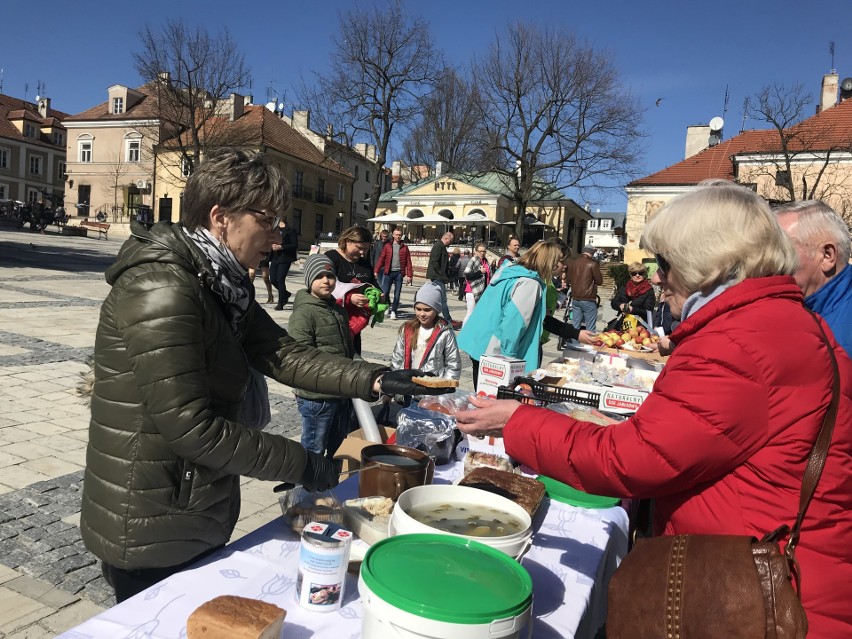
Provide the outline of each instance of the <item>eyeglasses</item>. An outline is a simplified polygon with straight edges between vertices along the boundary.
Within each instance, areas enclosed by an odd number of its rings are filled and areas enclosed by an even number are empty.
[[[282,218],[281,214],[273,215],[266,212],[248,207],[245,210],[260,217],[259,221],[266,230],[270,231],[276,228],[280,222]]]
[[[477,253],[482,253],[484,254],[488,251],[485,249],[479,249],[481,250],[476,250]]]
[[[633,276],[644,276],[645,274],[644,272],[640,271],[630,271],[630,275]]]
[[[669,274],[671,267],[670,263],[662,256],[659,254],[655,254],[655,259],[657,263],[658,267],[658,272],[665,276]]]

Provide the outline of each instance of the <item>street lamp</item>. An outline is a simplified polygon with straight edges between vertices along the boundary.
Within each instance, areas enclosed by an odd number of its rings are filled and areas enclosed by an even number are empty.
[[[345,215],[345,211],[339,211],[337,215],[339,220],[338,225],[337,231],[338,235],[342,232],[343,228],[343,219]]]

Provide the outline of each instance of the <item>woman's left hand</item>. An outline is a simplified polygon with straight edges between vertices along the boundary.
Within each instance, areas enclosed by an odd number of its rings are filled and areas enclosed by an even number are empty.
[[[517,400],[496,400],[471,396],[470,401],[477,409],[469,411],[461,411],[456,414],[457,427],[464,433],[479,437],[490,436],[502,437],[503,428],[515,412],[521,405]]]
[[[602,342],[596,333],[586,330],[582,330],[579,332],[578,341],[581,343],[594,346],[600,345]]]

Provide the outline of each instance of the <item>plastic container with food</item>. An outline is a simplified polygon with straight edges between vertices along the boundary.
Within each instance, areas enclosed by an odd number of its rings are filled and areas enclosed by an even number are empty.
[[[296,487],[283,493],[279,498],[279,502],[285,522],[296,534],[301,534],[305,526],[310,522],[344,524],[344,515],[343,508],[331,491],[310,493],[301,486]]]

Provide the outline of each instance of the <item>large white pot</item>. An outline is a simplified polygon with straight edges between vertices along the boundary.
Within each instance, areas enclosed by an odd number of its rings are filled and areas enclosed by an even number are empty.
[[[525,553],[529,546],[532,535],[531,517],[521,506],[510,500],[495,494],[472,487],[453,485],[435,485],[416,486],[402,493],[393,511],[389,524],[389,537],[405,534],[424,533],[449,535],[479,542],[501,551],[512,557],[519,558]],[[461,535],[444,531],[420,522],[409,515],[408,511],[423,506],[438,506],[448,504],[468,504],[497,509],[519,519],[524,523],[521,532],[498,537],[485,537]]]

